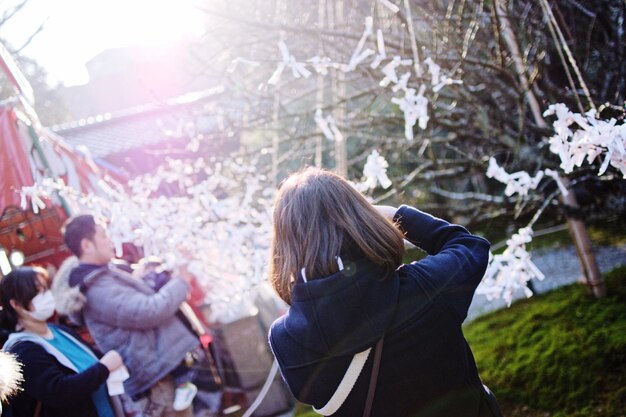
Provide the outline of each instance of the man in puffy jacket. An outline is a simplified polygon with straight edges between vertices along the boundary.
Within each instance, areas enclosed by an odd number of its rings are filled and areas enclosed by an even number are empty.
[[[190,288],[189,281],[193,278],[188,272],[183,271],[157,291],[126,272],[109,265],[114,256],[114,247],[103,225],[98,223],[92,215],[80,215],[67,220],[64,229],[64,236],[67,247],[79,258],[79,264],[70,272],[70,285],[74,290],[74,305],[72,309],[84,321],[99,349],[106,351],[113,349],[120,353],[131,376],[124,384],[126,393],[141,404],[145,416],[192,416],[191,407],[179,412],[172,410],[175,386],[170,372],[184,360],[186,354],[198,346],[199,341],[177,316],[180,305],[187,299]]]

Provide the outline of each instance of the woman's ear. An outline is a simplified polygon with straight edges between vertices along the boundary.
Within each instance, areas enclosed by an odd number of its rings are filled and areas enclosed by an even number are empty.
[[[23,307],[14,299],[10,299],[9,302],[11,306],[15,311],[20,312],[20,310],[23,310]]]

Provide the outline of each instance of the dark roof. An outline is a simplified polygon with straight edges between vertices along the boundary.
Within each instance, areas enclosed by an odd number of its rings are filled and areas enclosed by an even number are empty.
[[[53,131],[62,137],[74,147],[81,146],[86,147],[94,158],[106,158],[107,156],[134,149],[141,148],[171,139],[188,136],[189,122],[195,122],[197,128],[198,117],[202,118],[202,129],[207,130],[217,127],[219,106],[215,106],[215,100],[225,90],[221,85],[207,90],[191,93],[163,102],[144,105],[117,112],[99,115],[52,127]]]

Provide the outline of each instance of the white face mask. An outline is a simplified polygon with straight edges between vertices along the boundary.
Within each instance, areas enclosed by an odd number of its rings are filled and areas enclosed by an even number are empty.
[[[55,301],[51,291],[47,290],[46,291],[35,296],[32,300],[34,310],[26,312],[33,318],[40,321],[45,321],[49,319],[54,313],[55,309]]]

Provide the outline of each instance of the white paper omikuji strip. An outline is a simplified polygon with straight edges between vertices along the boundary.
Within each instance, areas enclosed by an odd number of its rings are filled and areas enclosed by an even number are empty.
[[[378,68],[382,61],[387,58],[384,40],[383,33],[381,29],[377,29],[377,46],[378,52],[375,57],[373,62],[370,65],[371,68],[374,69]]]
[[[45,208],[45,204],[42,198],[49,198],[49,193],[38,193],[38,186],[28,186],[24,187],[19,191],[21,196],[20,207],[21,205],[22,210],[26,210],[28,207],[27,200],[30,200],[31,204],[32,211],[36,214],[38,214],[40,210]]]
[[[517,194],[523,196],[527,196],[530,190],[536,189],[544,175],[544,171],[539,171],[533,178],[526,171],[520,171],[510,174],[497,164],[496,160],[492,157],[489,161],[489,166],[486,174],[488,178],[493,178],[507,185],[504,192],[508,197]]]
[[[439,84],[440,80],[440,76],[441,70],[440,66],[435,63],[429,56],[428,58],[424,60],[424,63],[428,66],[428,70],[431,75],[431,82],[432,86],[435,86]]]
[[[448,85],[457,84],[463,84],[462,80],[453,79],[441,73],[441,67],[437,64],[429,57],[424,62],[428,67],[429,73],[431,74],[431,78],[432,90],[436,93],[444,87]]]
[[[303,63],[297,61],[295,57],[290,53],[286,45],[282,40],[278,44],[281,55],[282,61],[278,64],[276,69],[266,84],[275,85],[280,81],[284,69],[288,67],[291,68],[293,76],[297,78],[303,77],[308,78],[312,73],[307,69]]]
[[[344,136],[343,135],[337,126],[335,120],[330,114],[327,118],[329,128],[333,134],[333,139],[338,142],[340,142],[344,140]]]
[[[399,56],[394,56],[392,60],[383,67],[381,71],[385,76],[380,82],[379,84],[381,87],[385,87],[392,83],[396,84],[399,80],[396,71],[397,68],[401,66],[409,66],[413,63],[411,59],[403,59]]]
[[[558,172],[550,169],[545,169],[544,171],[545,175],[550,177],[554,179],[559,189],[563,196],[567,196],[569,192],[561,179],[561,178]]]
[[[525,245],[531,241],[533,233],[531,227],[522,228],[507,241],[507,247],[503,253],[498,255],[491,255],[489,265],[481,283],[477,289],[476,293],[485,295],[490,300],[499,298],[503,298],[509,307],[512,302],[513,296],[517,290],[522,289],[527,298],[532,296],[532,292],[527,285],[528,281],[534,278],[542,280],[546,277],[544,275],[531,260],[531,256],[526,250]]]
[[[234,72],[240,64],[242,64],[255,68],[259,66],[261,62],[258,62],[239,57],[238,57],[234,59],[233,59],[227,68],[226,71],[230,73]]]
[[[317,109],[315,114],[314,119],[317,125],[327,139],[337,141],[343,141],[344,137],[343,135],[337,126],[334,118],[330,115],[324,117],[321,109]]]
[[[395,14],[399,12],[399,7],[390,1],[388,0],[377,0],[386,7],[393,13]]]
[[[328,140],[334,140],[334,135],[329,126],[329,119],[324,117],[321,109],[317,109],[315,113],[314,120],[321,131]],[[331,117],[330,115],[327,117]]]
[[[422,85],[417,96],[415,93],[415,89],[411,88],[407,89],[403,98],[392,98],[392,102],[399,105],[400,109],[404,112],[405,124],[405,136],[408,141],[414,140],[413,127],[419,119],[419,126],[421,129],[425,129],[429,120],[428,112],[427,108],[428,104],[428,100],[424,95],[426,86]]]
[[[363,50],[366,40],[372,35],[373,31],[373,18],[369,15],[365,20],[365,28],[363,33],[352,55],[349,64],[343,69],[347,72],[354,71],[358,65],[371,55],[375,53],[373,50],[369,49]]]
[[[561,167],[565,173],[571,173],[575,167],[580,167],[584,162],[593,163],[597,158],[602,157],[603,161],[598,171],[598,175],[603,175],[610,164],[621,172],[626,179],[626,124],[617,125],[617,120],[612,118],[608,121],[597,119],[595,110],[591,110],[584,115],[572,112],[562,103],[553,104],[544,112],[544,116],[557,115],[553,125],[556,134],[549,139],[550,150],[560,157]]]
[[[203,162],[194,164],[171,161],[153,176],[142,176],[131,183],[131,194],[115,193],[106,199],[96,195],[82,195],[64,185],[41,185],[26,191],[31,199],[40,199],[54,190],[61,192],[77,206],[97,216],[109,219],[108,231],[118,251],[122,242],[132,242],[143,246],[146,255],[155,255],[165,259],[168,268],[175,269],[183,264],[193,265],[193,269],[206,293],[205,302],[211,305],[213,320],[227,321],[249,313],[246,306],[250,306],[255,287],[266,279],[262,266],[266,265],[268,248],[271,240],[271,202],[274,192],[254,170],[254,163],[249,166],[228,162],[210,167]],[[186,194],[175,197],[151,197],[152,191],[164,182],[193,185],[186,188]],[[195,181],[195,175],[211,169],[212,174],[203,181]],[[181,251],[185,248],[194,257],[187,261]],[[219,199],[214,196],[225,192],[227,196]]]
[[[374,189],[378,183],[385,189],[389,188],[392,184],[386,173],[388,167],[388,163],[384,157],[380,156],[377,150],[373,150],[371,154],[368,156],[366,164],[364,165],[363,174],[365,178],[363,182],[366,189]]]
[[[334,63],[328,57],[324,57],[320,58],[319,56],[315,56],[306,61],[312,65],[316,72],[324,76],[328,74],[328,68],[333,67],[339,67]]]
[[[411,76],[411,72],[409,71],[404,74],[399,78],[397,83],[392,87],[392,92],[396,92],[400,90],[404,91],[406,93],[409,87],[408,86],[408,82]]]

